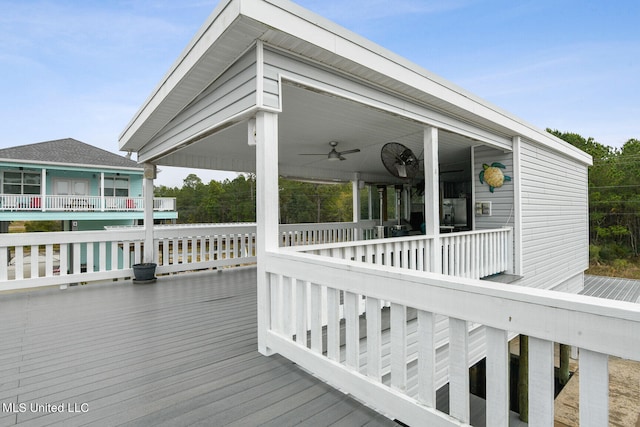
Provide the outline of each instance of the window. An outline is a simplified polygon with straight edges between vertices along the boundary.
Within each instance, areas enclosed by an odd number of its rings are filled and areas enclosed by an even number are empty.
[[[128,177],[114,176],[116,177],[105,177],[104,182],[104,195],[108,197],[129,197],[129,181]]]
[[[5,171],[3,175],[3,186],[2,190],[4,194],[40,194],[41,188],[41,174],[37,172],[9,171]]]

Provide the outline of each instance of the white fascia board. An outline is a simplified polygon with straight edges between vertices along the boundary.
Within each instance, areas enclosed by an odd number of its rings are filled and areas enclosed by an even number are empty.
[[[91,172],[108,171],[124,171],[132,173],[143,173],[143,167],[121,167],[101,165],[95,165],[72,163],[64,163],[26,160],[28,161],[13,159],[0,159],[0,166],[13,167],[21,166],[26,167],[32,166],[58,170],[90,170]]]

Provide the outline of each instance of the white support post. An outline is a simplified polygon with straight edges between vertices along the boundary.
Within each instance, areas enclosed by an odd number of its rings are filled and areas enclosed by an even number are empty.
[[[45,168],[44,167],[41,171],[41,208],[42,212],[46,212],[46,193],[47,195],[46,178],[47,172]]]
[[[361,208],[360,195],[360,174],[355,172],[354,177],[352,184],[352,196],[353,216],[352,214],[353,222],[357,225],[354,229],[354,234],[353,239],[356,241],[362,239],[362,236],[360,236],[360,232],[358,224],[360,221],[360,212]]]
[[[581,426],[601,426],[608,425],[609,421],[609,385],[608,362],[608,355],[581,349],[579,367],[580,372],[579,385],[579,394],[580,398],[579,407],[579,418]]]
[[[425,127],[424,132],[424,166],[425,190],[424,194],[425,208],[425,223],[426,235],[434,236],[432,249],[430,255],[431,258],[430,263],[433,273],[442,273],[442,256],[440,248],[439,234],[440,218],[439,198],[438,135],[438,129],[433,127]]]
[[[256,236],[257,266],[258,351],[264,355],[270,355],[274,353],[267,346],[267,332],[270,328],[271,310],[269,290],[269,279],[266,268],[265,259],[267,252],[278,250],[278,214],[279,198],[278,175],[278,116],[274,113],[261,111],[256,114],[255,129],[250,133],[255,133],[256,157],[256,206],[257,228]],[[249,138],[249,146],[254,144]],[[253,126],[252,120],[248,126]]]
[[[373,220],[373,206],[374,200],[373,191],[373,187],[372,185],[368,185],[368,218],[369,220]]]
[[[466,424],[470,422],[469,376],[468,351],[468,326],[467,321],[454,318],[449,318],[449,373],[450,387],[449,391],[450,409],[450,415],[455,418]]]
[[[105,210],[106,205],[105,200],[105,176],[104,172],[101,172],[100,181],[101,208],[101,211],[104,212]]]
[[[431,408],[436,408],[436,355],[435,332],[435,314],[428,312],[418,310],[417,316],[418,322],[418,327],[417,331],[418,339],[418,370],[419,374],[418,383],[418,398],[421,403]]]
[[[144,163],[144,170],[143,192],[144,198],[144,221],[145,237],[143,262],[148,263],[154,263],[155,261],[154,235],[153,230],[154,224],[153,215],[154,180],[156,177],[156,165],[149,163]]]
[[[517,136],[513,138],[513,174],[514,198],[513,202],[514,206],[514,222],[513,243],[513,250],[512,252],[513,256],[510,260],[513,266],[511,270],[516,275],[523,275],[522,242],[522,209],[521,172],[521,138]]]
[[[533,337],[529,337],[529,384],[528,388],[529,404],[529,425],[533,427],[540,426],[550,426],[554,424],[554,343],[550,341],[540,339]]]
[[[507,331],[493,328],[486,326],[486,346],[487,350],[486,365],[486,426],[509,426],[509,360],[508,337]]]

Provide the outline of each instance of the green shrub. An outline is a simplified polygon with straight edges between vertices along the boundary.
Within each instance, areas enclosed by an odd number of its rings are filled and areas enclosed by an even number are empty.
[[[600,252],[601,252],[601,247],[597,245],[590,244],[589,247],[589,259],[591,263],[600,263],[602,260]]]
[[[25,224],[25,232],[42,232],[61,231],[62,229],[60,221],[26,221]]]

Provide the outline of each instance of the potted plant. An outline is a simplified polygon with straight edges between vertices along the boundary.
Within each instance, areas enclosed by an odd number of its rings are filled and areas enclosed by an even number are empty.
[[[156,281],[155,272],[157,264],[153,263],[140,263],[133,265],[134,278],[133,281],[137,283],[151,283]]]

